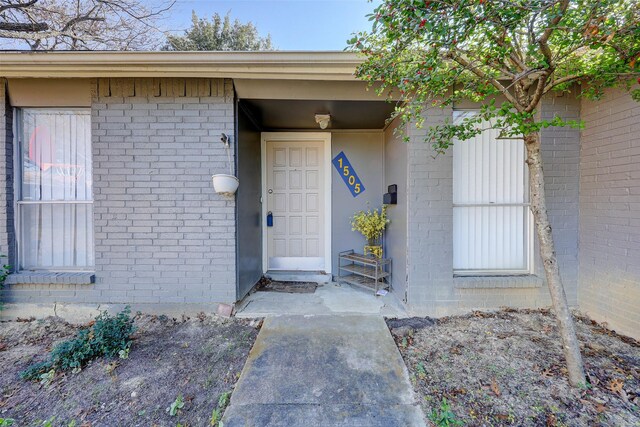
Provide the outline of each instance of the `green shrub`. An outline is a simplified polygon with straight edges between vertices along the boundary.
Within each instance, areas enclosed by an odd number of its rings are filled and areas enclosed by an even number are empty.
[[[74,339],[63,342],[55,346],[50,355],[49,360],[32,365],[20,374],[22,378],[30,380],[39,379],[42,374],[50,371],[80,369],[89,361],[99,357],[117,357],[122,350],[128,351],[131,344],[130,337],[135,330],[134,322],[130,315],[130,310],[128,306],[113,318],[106,311],[97,316],[94,323],[91,327],[78,331]]]

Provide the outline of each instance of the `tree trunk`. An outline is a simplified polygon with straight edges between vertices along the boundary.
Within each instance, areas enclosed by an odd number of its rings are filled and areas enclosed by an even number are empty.
[[[527,162],[529,169],[530,201],[540,248],[540,253],[544,266],[548,286],[553,306],[557,319],[568,370],[569,383],[574,387],[585,383],[585,377],[584,368],[573,320],[568,305],[566,296],[559,272],[551,228],[547,213],[544,185],[544,177],[542,163],[540,140],[539,133],[526,135],[524,139],[528,156]]]

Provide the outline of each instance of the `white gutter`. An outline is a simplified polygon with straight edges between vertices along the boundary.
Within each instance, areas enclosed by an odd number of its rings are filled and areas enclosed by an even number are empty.
[[[296,51],[274,52],[117,52],[75,51],[71,52],[0,52],[0,77],[23,78],[131,77],[183,77],[306,80],[332,80],[353,81],[355,68],[361,62],[361,58],[357,53],[336,51],[318,52],[300,52]]]

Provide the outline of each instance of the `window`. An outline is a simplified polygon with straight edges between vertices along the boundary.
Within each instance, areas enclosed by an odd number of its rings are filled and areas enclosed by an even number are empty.
[[[467,141],[454,141],[453,156],[453,191],[454,215],[453,220],[454,258],[453,265],[455,273],[463,275],[486,274],[522,274],[531,272],[530,256],[532,240],[531,217],[529,206],[528,178],[525,160],[525,148],[521,139],[498,139],[499,131],[490,129]],[[454,120],[460,120],[466,115],[475,113],[470,111],[454,111]]]
[[[94,265],[93,232],[91,129],[90,111],[86,109],[60,110],[46,109],[23,109],[17,111],[18,145],[17,156],[19,160],[16,189],[17,201],[18,254],[20,269],[77,270],[89,269]]]

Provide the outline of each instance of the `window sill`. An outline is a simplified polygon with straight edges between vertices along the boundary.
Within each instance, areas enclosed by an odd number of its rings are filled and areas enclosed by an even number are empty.
[[[544,283],[543,279],[535,275],[515,275],[513,276],[462,276],[454,277],[454,287],[458,289],[477,289],[516,288],[541,288]]]
[[[5,281],[6,284],[80,284],[78,285],[95,283],[95,272],[70,272],[30,271],[21,271],[21,272],[10,274]]]

